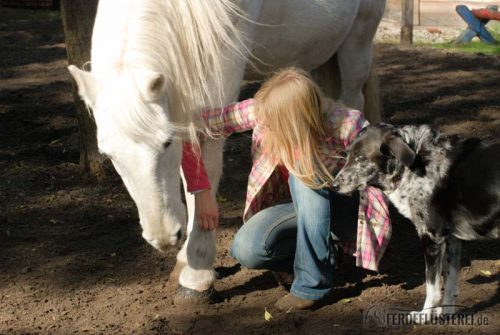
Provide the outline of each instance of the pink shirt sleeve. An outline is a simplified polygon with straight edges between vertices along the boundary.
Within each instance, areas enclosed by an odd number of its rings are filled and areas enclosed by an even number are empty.
[[[246,100],[228,105],[223,108],[209,109],[202,111],[201,115],[206,127],[213,135],[227,137],[234,133],[251,130],[256,126],[256,122],[254,112],[254,99],[248,99]]]
[[[187,188],[188,192],[192,193],[204,190],[211,189],[211,187],[206,171],[204,167],[203,160],[194,152],[192,144],[189,142],[183,142],[183,151],[181,164],[187,184]]]
[[[358,134],[362,129],[368,125],[368,121],[364,117],[362,113],[356,110],[348,110],[346,117],[343,118],[340,128],[340,138],[341,142],[345,149],[347,149],[351,143],[355,140]]]
[[[221,135],[226,137],[236,132],[241,132],[253,129],[255,125],[255,121],[253,111],[253,99],[249,99],[241,102],[231,104],[222,108],[207,110],[202,111],[202,118],[207,128],[215,135]],[[202,160],[194,151],[191,143],[184,141],[183,148],[183,155],[181,164],[187,184],[188,192],[192,193],[200,190],[212,189]]]

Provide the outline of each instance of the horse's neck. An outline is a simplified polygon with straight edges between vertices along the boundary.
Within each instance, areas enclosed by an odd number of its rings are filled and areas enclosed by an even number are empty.
[[[98,75],[104,75],[104,73],[117,70],[121,65],[120,61],[123,57],[123,52],[125,47],[128,23],[127,20],[133,0],[123,0],[118,7],[114,0],[100,0],[98,6],[92,38],[92,71]]]
[[[252,64],[247,64],[249,58],[252,59],[251,51],[255,33],[258,22],[256,22],[259,18],[263,0],[231,0],[245,15],[245,17],[233,17],[234,27],[243,35],[244,48],[237,51],[233,49],[224,48],[220,55],[221,59],[223,59],[224,65],[220,74],[222,79],[218,84],[214,79],[216,78],[211,78],[209,87],[211,88],[208,93],[216,104],[222,106],[235,101],[238,97],[246,70],[245,66],[252,66]],[[224,94],[218,97],[219,92]]]

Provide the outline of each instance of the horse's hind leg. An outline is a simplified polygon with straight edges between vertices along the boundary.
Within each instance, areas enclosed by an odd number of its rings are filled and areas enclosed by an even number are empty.
[[[339,48],[337,52],[337,56],[341,81],[341,87],[340,98],[347,106],[352,107],[364,112],[366,118],[372,123],[380,122],[382,118],[380,105],[378,99],[378,89],[377,85],[373,83],[374,75],[371,71],[372,69],[372,46],[375,33],[383,13],[384,7],[383,2],[379,1],[375,1],[371,2],[364,0],[361,5],[360,10],[351,30],[345,40]]]
[[[339,98],[341,84],[339,70],[337,60],[337,55],[333,55],[330,59],[319,67],[311,71],[311,75],[316,83],[320,86],[324,94],[328,97],[335,99]]]

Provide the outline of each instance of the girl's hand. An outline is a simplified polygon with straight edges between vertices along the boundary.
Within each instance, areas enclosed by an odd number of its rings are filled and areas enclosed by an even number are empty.
[[[215,197],[211,194],[210,190],[205,190],[195,194],[195,211],[196,217],[199,227],[205,230],[212,230],[217,228],[219,224],[219,217],[218,206]]]

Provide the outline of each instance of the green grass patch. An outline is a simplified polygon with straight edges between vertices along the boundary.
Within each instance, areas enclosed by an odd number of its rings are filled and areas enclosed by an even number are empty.
[[[495,44],[488,44],[481,42],[478,38],[474,38],[470,43],[464,44],[455,44],[454,42],[440,43],[416,43],[415,46],[422,46],[435,48],[458,52],[479,53],[491,55],[500,55],[500,26],[500,22],[496,21],[490,21],[486,26],[488,30],[492,35],[499,43]]]
[[[452,51],[460,52],[477,53],[492,55],[500,55],[500,44],[486,44],[482,42],[473,40],[471,43],[465,44],[444,43],[432,44],[425,44],[425,46]]]

